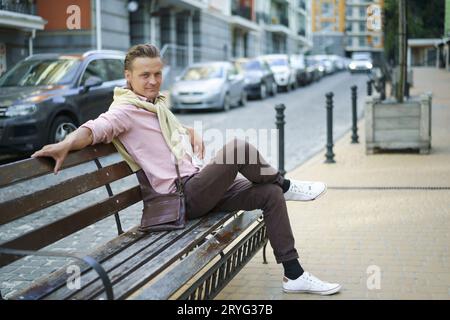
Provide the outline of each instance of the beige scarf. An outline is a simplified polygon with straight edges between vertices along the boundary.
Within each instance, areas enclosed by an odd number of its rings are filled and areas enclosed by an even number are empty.
[[[159,94],[154,103],[142,100],[132,91],[127,88],[122,88],[116,87],[114,90],[114,99],[110,107],[110,109],[123,105],[131,105],[148,110],[150,112],[157,114],[162,133],[164,138],[172,153],[178,161],[183,158],[186,152],[182,142],[183,140],[183,135],[188,135],[187,129],[181,125],[181,124],[169,109],[166,96]],[[134,172],[135,172],[141,169],[140,167],[128,153],[123,145],[118,138],[114,138],[112,142],[118,151]]]

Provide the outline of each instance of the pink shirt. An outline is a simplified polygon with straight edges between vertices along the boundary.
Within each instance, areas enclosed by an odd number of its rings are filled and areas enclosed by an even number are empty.
[[[92,144],[105,143],[109,143],[116,137],[119,139],[130,155],[138,165],[142,168],[154,189],[160,193],[168,193],[176,190],[175,181],[177,177],[175,166],[172,160],[172,154],[163,137],[158,120],[157,115],[144,109],[136,107],[132,105],[122,105],[114,108],[100,115],[97,119],[88,121],[80,127],[87,127],[92,131],[93,139]],[[200,170],[194,165],[190,156],[186,155],[179,165],[180,173],[181,177],[188,176]],[[139,98],[145,100],[144,96]]]

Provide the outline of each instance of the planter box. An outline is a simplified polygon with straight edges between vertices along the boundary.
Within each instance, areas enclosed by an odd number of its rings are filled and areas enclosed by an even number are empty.
[[[392,150],[411,149],[417,149],[423,154],[428,154],[431,147],[431,94],[424,94],[419,97],[412,97],[402,103],[398,103],[393,99],[381,101],[378,97],[371,97],[367,98],[365,108],[366,130],[366,154],[373,154],[376,149]]]

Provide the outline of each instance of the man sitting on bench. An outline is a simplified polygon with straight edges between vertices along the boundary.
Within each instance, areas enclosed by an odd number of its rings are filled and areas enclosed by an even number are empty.
[[[89,145],[113,142],[130,166],[140,167],[146,175],[153,188],[160,193],[173,192],[176,188],[175,183],[177,175],[173,165],[173,156],[177,157],[186,199],[186,214],[188,219],[198,218],[211,212],[262,209],[268,235],[277,263],[282,263],[284,268],[282,287],[285,292],[293,293],[304,292],[325,295],[337,293],[341,288],[340,284],[324,282],[303,269],[300,265],[288,216],[286,201],[311,201],[324,194],[327,186],[321,182],[306,182],[285,179],[278,171],[265,162],[255,147],[245,141],[234,139],[217,152],[211,162],[202,168],[196,165],[194,159],[196,155],[202,160],[204,156],[204,146],[201,138],[192,128],[184,128],[170,111],[165,96],[160,93],[163,64],[158,48],[150,44],[142,44],[131,47],[125,58],[125,76],[128,84],[126,88],[115,88],[114,101],[109,110],[98,117],[85,123],[59,143],[47,145],[32,155],[32,157],[51,157],[56,161],[54,172],[57,173],[70,150],[79,150]],[[178,142],[182,136],[188,137],[187,144],[180,150]],[[245,159],[239,162],[238,155],[245,155]],[[242,174],[245,178],[237,177],[238,173]],[[258,160],[250,162],[250,158]]]

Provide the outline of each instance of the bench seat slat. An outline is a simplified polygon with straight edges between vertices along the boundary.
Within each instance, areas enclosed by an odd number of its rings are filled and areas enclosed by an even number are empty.
[[[104,262],[125,249],[136,243],[144,243],[143,238],[147,237],[146,241],[150,243],[157,241],[163,236],[167,235],[167,232],[155,233],[148,235],[138,231],[138,227],[136,226],[89,253],[89,256],[93,258],[100,263]],[[66,285],[66,282],[69,276],[66,272],[66,267],[73,263],[67,265],[62,267],[48,275],[42,277],[36,280],[31,286],[20,291],[11,298],[13,300],[21,299],[26,300],[38,300],[55,291],[59,288]],[[81,265],[81,273],[85,274],[89,267],[86,265]]]
[[[40,176],[53,172],[55,161],[50,158],[31,158],[0,166],[0,187],[4,187],[9,185]],[[65,169],[71,167],[99,158],[104,157],[117,152],[115,148],[112,144],[99,144],[97,145],[88,147],[78,151],[69,153],[62,166],[61,169]]]
[[[202,218],[193,227],[175,231],[169,233],[174,235],[170,241],[163,240],[148,247],[109,272],[108,273],[113,284],[115,299],[121,299],[130,291],[134,291],[136,287],[155,277],[169,265],[188,252],[205,238],[209,234],[221,225],[231,217],[233,213],[213,213]],[[104,293],[104,289],[100,279],[83,288],[71,297],[71,299],[95,299],[100,297]]]
[[[14,249],[37,250],[55,242],[98,221],[104,218],[130,206],[142,200],[140,187],[136,186],[106,199],[84,209],[78,211],[68,216],[11,240],[1,244],[2,247]],[[22,258],[22,257],[0,254],[0,267]]]
[[[140,239],[121,250],[116,250],[114,254],[109,256],[101,261],[102,266],[108,274],[111,278],[111,271],[112,271],[128,263],[132,266],[134,266],[141,261],[134,257],[142,253],[142,252],[150,248],[154,248],[162,250],[167,243],[171,243],[185,233],[190,231],[200,223],[200,220],[193,220],[188,222],[185,229],[171,232],[162,232],[144,233],[138,232],[143,235]],[[97,272],[90,270],[82,274],[82,278],[83,286],[80,290],[90,290],[86,287],[91,287],[91,290],[100,290],[97,285],[102,289],[104,285],[100,282]],[[79,290],[70,290],[65,286],[61,286],[45,297],[45,299],[54,300],[60,300],[71,299],[71,296],[75,295]]]
[[[49,207],[66,200],[77,196],[132,174],[132,172],[126,162],[121,162],[103,168],[96,171],[69,179],[61,183],[25,196],[0,203],[0,225],[10,222],[35,212]]]
[[[222,229],[212,238],[203,244],[200,248],[190,255],[153,284],[140,290],[134,294],[129,298],[141,300],[165,300],[170,298],[175,292],[189,281],[193,276],[199,272],[222,251],[238,237],[261,216],[261,211],[256,210],[249,212],[245,212],[231,222]]]
[[[234,214],[215,213],[217,214],[208,214],[204,219],[205,223],[199,226],[196,230],[196,232],[190,232],[169,247],[164,250],[163,254],[159,254],[136,270],[125,279],[113,285],[115,295],[117,299],[125,299],[142,286],[165,270],[169,266],[204,240],[206,236],[216,229],[232,216]],[[106,299],[106,295],[102,289],[102,294],[91,298],[98,299]],[[223,219],[217,221],[217,215],[221,215]]]

